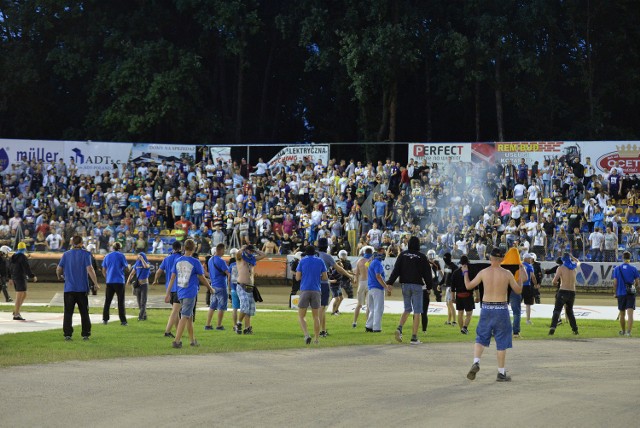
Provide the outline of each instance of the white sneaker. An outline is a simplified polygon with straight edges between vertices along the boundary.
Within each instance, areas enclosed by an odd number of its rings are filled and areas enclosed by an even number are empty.
[[[413,345],[421,344],[422,342],[418,339],[411,339],[410,344]]]
[[[397,329],[395,331],[395,338],[397,342],[402,342],[402,340],[403,336],[401,331]]]
[[[631,337],[631,333],[630,332],[626,332],[625,335],[627,337]]]
[[[532,321],[531,320],[527,320],[526,323],[528,325],[533,325]]]

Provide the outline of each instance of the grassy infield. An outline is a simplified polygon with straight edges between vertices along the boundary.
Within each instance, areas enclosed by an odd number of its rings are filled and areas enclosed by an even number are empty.
[[[243,351],[300,348],[305,347],[296,314],[290,311],[258,312],[253,322],[255,334],[251,336],[236,335],[231,328],[231,313],[225,316],[226,331],[203,331],[206,312],[199,311],[196,318],[195,335],[201,346],[197,348],[185,347],[179,350],[171,348],[171,339],[163,337],[168,313],[165,309],[148,310],[148,322],[138,322],[134,317],[127,328],[120,326],[116,316],[109,325],[93,324],[91,341],[83,342],[79,335],[79,327],[75,329],[74,341],[64,342],[61,330],[0,335],[0,367],[47,363],[72,360],[89,360],[128,357],[140,357],[166,355],[185,355]],[[383,315],[383,332],[379,334],[364,333],[364,313],[360,316],[358,329],[351,329],[352,314],[344,314],[337,317],[328,316],[327,325],[330,336],[320,341],[320,347],[364,345],[385,345],[408,346],[408,337],[403,344],[396,344],[393,334],[400,315]],[[458,328],[444,325],[445,316],[429,316],[430,323],[427,335],[420,335],[426,352],[430,343],[457,342],[469,343],[469,354],[475,337],[476,317],[472,321],[469,336],[461,335]],[[550,319],[534,319],[534,325],[527,325],[523,322],[523,340],[537,339],[558,340],[575,338],[566,324],[559,326],[553,339],[547,336]],[[619,327],[617,321],[594,320],[579,320],[580,339],[616,337]],[[29,308],[30,311],[59,312],[56,308]],[[405,327],[405,337],[410,335],[410,320]],[[312,325],[309,313],[306,320]],[[129,310],[128,315],[134,315],[135,311]],[[188,337],[183,339],[183,343],[188,344]]]

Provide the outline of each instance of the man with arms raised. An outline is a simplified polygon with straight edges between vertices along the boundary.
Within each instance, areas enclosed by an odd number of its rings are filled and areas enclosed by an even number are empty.
[[[500,266],[504,256],[503,250],[494,247],[490,255],[490,267],[483,269],[471,282],[468,277],[469,265],[462,265],[462,271],[466,288],[470,291],[483,282],[484,292],[480,318],[476,331],[477,336],[474,348],[474,362],[467,376],[468,380],[474,380],[480,368],[479,363],[485,347],[489,346],[491,337],[494,336],[496,343],[498,366],[498,374],[496,380],[501,382],[510,381],[511,377],[506,374],[505,368],[506,350],[512,347],[512,330],[507,299],[507,292],[509,287],[517,294],[522,293],[522,284],[515,281],[513,274]],[[522,278],[524,274],[522,267],[520,267],[520,277]]]
[[[257,262],[265,257],[264,253],[254,248],[254,245],[248,245],[241,248],[236,254],[236,262],[238,274],[237,281],[237,287],[236,289],[240,303],[240,314],[236,329],[237,334],[253,334],[251,322],[251,317],[255,315],[255,301],[253,296],[254,280],[254,269]],[[242,322],[245,321],[245,330],[242,329]]]
[[[311,338],[308,332],[307,325],[305,318],[308,307],[311,307],[314,326],[314,343],[318,345],[320,328],[319,310],[320,308],[321,288],[320,286],[321,280],[328,281],[326,265],[321,259],[315,256],[315,248],[310,245],[305,248],[305,257],[302,258],[296,269],[296,280],[300,282],[300,295],[298,309],[299,322],[305,337],[305,342],[308,346],[311,342]]]
[[[576,282],[576,268],[579,263],[577,259],[573,257],[568,253],[564,253],[562,259],[562,265],[558,267],[552,282],[554,286],[560,281],[558,293],[557,291],[556,296],[555,305],[550,329],[548,334],[553,335],[557,326],[563,306],[565,307],[567,317],[572,328],[573,334],[578,335],[578,329],[575,317],[573,312],[573,308],[576,292],[575,286]]]

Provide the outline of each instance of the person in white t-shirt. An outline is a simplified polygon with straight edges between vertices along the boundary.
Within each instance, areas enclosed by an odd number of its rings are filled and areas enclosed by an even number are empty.
[[[513,193],[514,199],[519,203],[523,201],[525,196],[526,190],[527,190],[525,186],[521,183],[519,183],[514,186]]]
[[[592,258],[591,261],[596,262],[603,262],[603,254],[604,234],[602,234],[599,227],[595,227],[594,231],[590,234],[588,239],[590,243],[591,254]]]
[[[62,243],[63,239],[61,235],[57,233],[52,233],[47,236],[45,240],[49,251],[59,251]]]
[[[537,213],[539,209],[539,200],[540,188],[534,180],[529,187],[527,191],[529,203],[528,206],[528,212],[530,216],[533,212],[534,205]]]
[[[264,163],[263,159],[259,158],[258,162],[255,166],[255,175],[260,176],[266,176],[267,172],[268,167],[269,168],[268,164]]]
[[[515,205],[513,205],[510,209],[510,213],[511,219],[515,220],[517,224],[518,223],[524,210],[524,207],[519,203]]]

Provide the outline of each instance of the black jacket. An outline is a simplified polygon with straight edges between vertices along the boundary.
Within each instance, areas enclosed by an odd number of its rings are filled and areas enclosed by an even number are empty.
[[[400,283],[404,284],[408,283],[413,284],[425,284],[428,290],[432,290],[432,280],[431,267],[426,256],[420,252],[411,252],[407,250],[402,252],[398,257],[390,276],[386,283],[390,285],[394,283],[400,277]]]
[[[24,253],[19,252],[14,254],[11,258],[11,265],[12,279],[15,281],[24,281],[27,276],[30,280],[35,276],[32,272],[29,264],[28,259]]]

